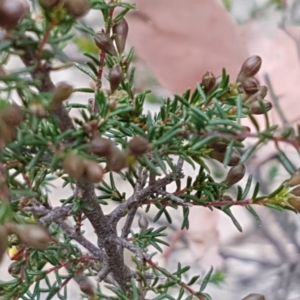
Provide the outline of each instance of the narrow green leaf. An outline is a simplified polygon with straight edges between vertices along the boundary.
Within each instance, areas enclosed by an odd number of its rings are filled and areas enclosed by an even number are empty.
[[[246,208],[254,217],[259,226],[261,225],[261,221],[258,215],[251,205],[247,205]]]
[[[213,271],[213,267],[211,267],[209,271],[204,278],[201,284],[199,292],[200,290],[200,292],[204,291],[208,283]]]
[[[223,209],[224,213],[226,213],[231,219],[233,223],[240,232],[242,232],[243,231],[241,226],[232,213],[230,209],[230,207],[224,207]]]

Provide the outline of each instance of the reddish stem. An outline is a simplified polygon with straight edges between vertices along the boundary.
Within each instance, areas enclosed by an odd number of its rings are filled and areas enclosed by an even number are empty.
[[[41,41],[39,45],[36,53],[36,57],[38,65],[37,66],[37,71],[41,66],[42,52],[45,45],[48,41],[52,30],[53,30],[56,25],[56,23],[55,22],[51,22]]]

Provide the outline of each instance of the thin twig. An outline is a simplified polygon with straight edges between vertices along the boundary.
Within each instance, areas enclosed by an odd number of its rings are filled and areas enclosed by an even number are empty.
[[[180,206],[192,207],[193,205],[192,203],[186,202],[179,197],[173,194],[163,191],[158,191],[158,194],[160,194],[171,200],[177,202],[175,203],[182,205]]]
[[[124,239],[119,237],[109,237],[105,240],[108,241],[106,242],[113,243],[122,247],[122,248],[126,248],[132,252],[140,259],[149,259],[150,257],[146,252],[145,250],[140,248],[136,246]]]
[[[57,220],[55,223],[61,227],[65,232],[69,238],[73,239],[94,255],[97,260],[101,262],[104,261],[105,257],[105,255],[102,250],[101,250],[84,237],[82,235],[78,235],[78,234],[72,226],[68,225],[65,221],[61,221]]]

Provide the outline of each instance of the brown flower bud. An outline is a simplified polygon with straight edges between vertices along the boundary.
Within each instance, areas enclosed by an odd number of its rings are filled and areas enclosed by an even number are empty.
[[[251,95],[257,93],[259,91],[260,87],[259,81],[255,78],[253,77],[249,77],[244,80],[243,80],[242,84],[243,90],[244,90],[246,94],[250,94]]]
[[[126,167],[127,167],[127,161],[126,154],[124,153],[118,148],[114,146],[112,152],[109,156],[107,160],[107,169],[110,171],[119,172]]]
[[[246,60],[243,64],[242,66],[239,74],[237,80],[239,82],[243,81],[244,79],[248,77],[255,76],[258,72],[260,69],[262,61],[260,57],[258,56],[252,56]]]
[[[9,265],[8,270],[9,274],[14,275],[20,274],[21,271],[23,266],[22,267],[23,263],[24,262],[16,261],[17,262],[13,262]]]
[[[120,21],[115,24],[114,25],[112,29],[114,34],[115,34],[115,40],[117,48],[119,53],[122,54],[125,48],[126,41],[128,33],[128,24],[127,22],[123,17]]]
[[[253,294],[250,294],[242,299],[243,300],[266,300],[265,296],[261,294],[251,293]]]
[[[209,93],[213,87],[214,87],[216,82],[216,78],[211,71],[207,71],[202,78],[202,82],[201,82],[203,86],[206,93]]]
[[[4,255],[7,249],[7,232],[6,228],[2,225],[0,225],[0,262],[1,264]]]
[[[63,168],[66,173],[70,176],[76,179],[81,179],[85,171],[85,160],[78,155],[74,153],[71,153],[67,155],[63,161]]]
[[[90,183],[97,183],[101,182],[103,178],[104,172],[101,166],[95,161],[89,160],[85,160],[84,163],[84,172],[83,176],[84,180],[85,180]]]
[[[255,102],[257,102],[264,99],[262,97],[259,93],[259,92],[256,93],[247,98],[243,101],[245,105],[246,104],[249,105]]]
[[[244,177],[246,169],[244,164],[240,165],[237,165],[232,167],[227,174],[225,181],[225,183],[228,185],[226,186],[231,186],[235,184],[241,180]]]
[[[90,296],[93,296],[95,293],[95,288],[93,284],[90,279],[85,276],[81,278],[79,282],[79,287],[82,292]]]
[[[0,27],[7,28],[13,28],[18,25],[27,13],[28,13],[29,9],[29,5],[27,1],[25,0],[1,0],[0,3]]]
[[[137,137],[134,137],[129,141],[128,146],[129,153],[137,156],[142,155],[148,152],[149,151],[151,146],[150,145],[148,141],[144,138],[140,136],[135,136]]]
[[[60,104],[64,101],[68,99],[71,95],[73,91],[73,86],[66,82],[61,82],[57,84],[53,93],[53,104]]]
[[[63,5],[64,3],[64,8],[66,9],[67,13],[71,15],[76,18],[80,18],[87,14],[88,13],[90,9],[88,0],[64,0]]]
[[[236,139],[236,140],[241,142],[245,140],[246,138],[246,136],[242,136],[242,134],[246,134],[251,132],[251,131],[250,127],[246,126],[243,126],[243,129],[241,133],[241,136]]]
[[[261,101],[254,102],[249,106],[252,114],[256,115],[265,114],[263,113],[267,112],[272,109],[272,103],[270,101],[266,100],[259,100]]]
[[[289,205],[293,207],[297,212],[300,212],[300,197],[295,197],[297,196],[293,197],[292,197],[288,199],[288,201]]]
[[[209,147],[218,152],[225,152],[227,148],[228,144],[224,142],[216,141],[217,142],[213,142],[208,145]]]
[[[12,127],[6,124],[4,121],[0,120],[0,140],[4,142],[4,143],[8,143],[12,141],[15,135],[15,128]]]
[[[105,157],[110,155],[114,146],[112,141],[108,139],[100,137],[101,136],[96,136],[91,140],[89,150],[92,153],[97,155],[101,157]]]
[[[115,109],[117,106],[117,102],[115,98],[110,98],[108,105],[109,105],[109,110],[111,111],[115,110]]]
[[[211,94],[212,93],[219,87],[222,80],[222,76],[217,76],[219,77],[216,77],[214,85],[211,87],[209,91],[206,91],[207,94]]]
[[[230,196],[225,194],[223,195],[221,200],[224,201],[233,201],[233,198]]]
[[[294,195],[295,196],[300,197],[300,186],[297,186],[297,187],[290,191],[290,193]]]
[[[287,187],[288,186],[292,187],[300,184],[300,167],[292,176],[287,183]]]
[[[40,225],[36,224],[11,224],[9,227],[9,231],[17,235],[20,240],[29,246],[35,249],[42,250],[46,248],[51,241],[51,237],[49,233],[45,228]]]
[[[112,93],[117,89],[119,85],[123,80],[124,78],[122,70],[120,66],[118,65],[114,65],[112,69],[110,70],[109,74],[109,78],[111,93]]]
[[[149,222],[147,218],[143,213],[139,218],[138,222],[138,226],[143,230],[146,230],[148,228]]]
[[[259,91],[256,93],[262,97],[260,98],[265,98],[268,92],[268,88],[267,87],[263,85],[264,86],[260,86]]]
[[[117,52],[113,44],[113,42],[109,35],[102,31],[98,32],[96,37],[94,37],[95,44],[96,44],[99,49],[106,53],[107,53],[112,56],[117,56]]]
[[[56,7],[61,1],[62,0],[39,0],[39,3],[43,8],[48,9]]]
[[[15,103],[11,103],[13,104],[8,104],[5,108],[0,111],[0,118],[8,125],[14,127],[19,125],[23,122],[25,118],[24,113],[20,106]]]
[[[238,151],[234,150],[232,153],[232,155],[228,164],[228,166],[236,166],[239,162],[241,157]],[[214,159],[222,163],[223,163],[225,156],[225,152],[223,152],[213,151],[209,153],[209,156]]]

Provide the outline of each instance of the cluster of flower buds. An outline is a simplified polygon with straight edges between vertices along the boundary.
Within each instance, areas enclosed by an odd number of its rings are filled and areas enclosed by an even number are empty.
[[[210,142],[207,146],[213,150],[208,154],[210,158],[214,159],[222,163],[224,161],[228,145],[228,141],[223,140],[221,141]],[[230,159],[228,163],[228,166],[236,166],[239,164],[241,156],[239,152],[235,149],[233,149]],[[250,128],[247,126],[243,126],[243,128],[241,132],[241,137],[238,137],[236,140],[240,142],[244,141],[246,137],[246,134],[250,132]],[[228,184],[230,184],[231,180],[229,180]],[[232,172],[235,170],[234,168]]]
[[[6,229],[9,234],[15,234],[19,239],[21,241],[28,246],[38,250],[44,250],[52,240],[52,238],[46,228],[38,224],[30,224],[26,223],[24,224],[8,223],[4,225]]]
[[[272,103],[264,98],[267,94],[268,91],[266,86],[261,86],[258,80],[254,77],[260,69],[262,62],[260,57],[254,55],[247,59],[243,64],[240,71],[236,81],[238,84],[238,90],[242,95],[243,103],[248,106],[251,114],[259,115],[264,113],[268,111],[272,108]]]
[[[113,25],[112,29],[113,33],[113,37],[115,41],[116,47],[116,48],[110,35],[103,31],[98,32],[94,39],[96,44],[101,51],[112,56],[117,56],[117,49],[120,56],[124,51],[125,47],[128,33],[128,24],[127,22],[124,18],[119,21]]]
[[[77,154],[73,152],[74,153],[71,153],[67,154],[63,161],[63,168],[66,173],[73,178],[77,180],[83,180],[89,183],[98,183],[102,181],[104,173],[103,169],[96,161],[82,158],[82,157]]]
[[[27,0],[1,0],[0,3],[0,27],[2,27],[6,29],[10,29],[16,27],[21,21],[24,17],[29,11],[29,4]]]
[[[12,141],[15,135],[16,129],[17,125],[18,126],[24,121],[25,117],[24,113],[20,106],[14,103],[2,102],[4,105],[5,103],[4,108],[0,110],[0,140],[1,144],[5,144]]]
[[[210,158],[214,159],[220,162],[224,162],[225,157],[229,141],[223,140],[218,140],[220,141],[215,141],[208,144],[208,147],[212,149],[212,151],[208,154]],[[229,162],[228,161],[228,166],[232,166],[230,167],[236,166],[239,164],[241,156],[237,149],[233,149]],[[248,126],[243,126],[243,128],[241,131],[240,135],[236,139],[237,141],[242,142],[246,139],[247,135],[251,130]],[[230,186],[231,179],[229,180],[228,183]],[[236,169],[233,169],[232,172],[235,172]],[[234,175],[229,175],[232,176]]]
[[[140,156],[146,153],[150,150],[150,145],[148,141],[143,137],[137,136],[131,139],[128,144],[128,148],[126,152],[123,151],[116,147],[112,141],[108,139],[98,136],[94,136],[90,142],[89,152],[94,154],[100,157],[107,157],[107,170],[110,171],[119,172],[123,169],[130,165],[130,158]]]
[[[88,13],[90,9],[89,2],[89,0],[39,0],[40,5],[45,9],[53,9],[59,6],[59,5],[63,7],[69,15],[73,16],[74,18],[78,18],[82,17]]]
[[[244,113],[250,113],[256,115],[263,114],[269,111],[272,107],[272,103],[269,101],[264,99],[268,91],[266,86],[261,86],[258,80],[254,77],[260,69],[262,61],[259,56],[252,56],[243,63],[235,84],[233,86],[237,86],[237,91],[241,96],[243,102],[248,108]],[[209,70],[202,78],[202,85],[206,94],[210,94],[216,90],[219,86],[223,76],[215,77]],[[233,108],[229,113],[236,113],[236,108]]]

